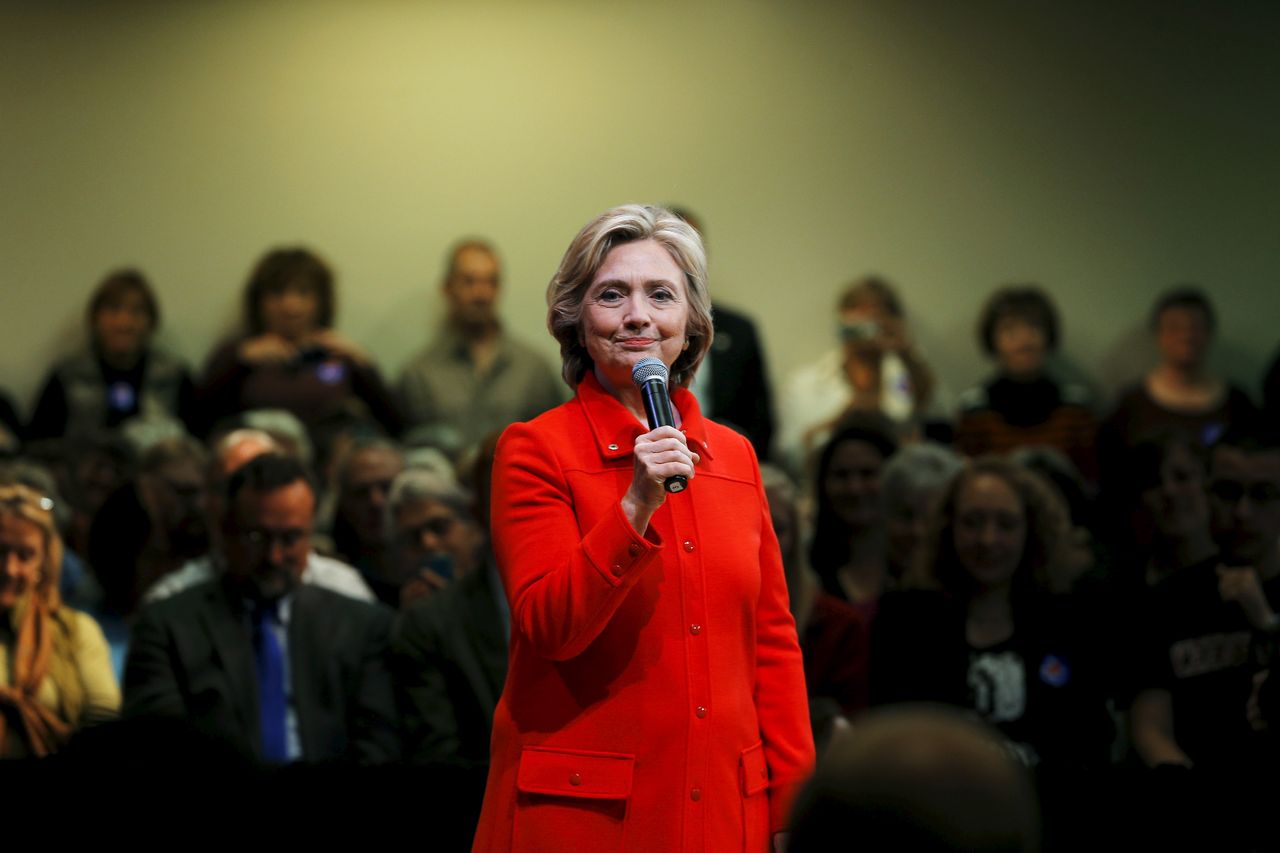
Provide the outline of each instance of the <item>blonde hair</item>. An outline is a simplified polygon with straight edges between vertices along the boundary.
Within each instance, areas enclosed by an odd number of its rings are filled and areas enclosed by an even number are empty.
[[[568,247],[547,289],[548,329],[561,345],[562,375],[569,387],[576,387],[594,363],[581,340],[580,329],[586,292],[610,252],[619,245],[640,240],[653,240],[663,246],[685,275],[690,310],[686,335],[688,346],[671,366],[671,382],[686,387],[711,345],[713,335],[710,297],[707,285],[705,248],[697,231],[677,215],[662,207],[632,204],[613,208],[599,215],[581,230]]]
[[[60,584],[60,574],[64,547],[53,517],[54,504],[51,499],[21,483],[0,484],[0,516],[19,518],[35,526],[41,533],[44,549],[44,559],[37,579],[31,594],[53,610],[61,607]]]
[[[23,484],[0,484],[0,517],[16,518],[34,525],[42,535],[44,550],[42,565],[35,583],[5,617],[9,620],[15,639],[9,685],[0,685],[8,692],[6,702],[15,709],[14,720],[0,719],[0,745],[4,744],[10,724],[20,729],[29,750],[38,756],[54,752],[79,724],[87,706],[86,690],[77,665],[77,627],[71,611],[62,606],[59,584],[63,545],[53,520],[54,501]],[[45,677],[54,683],[59,706],[52,710],[42,706],[36,696]]]

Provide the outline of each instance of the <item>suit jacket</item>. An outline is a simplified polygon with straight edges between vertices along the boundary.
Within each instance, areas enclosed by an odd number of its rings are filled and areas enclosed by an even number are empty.
[[[457,762],[471,766],[488,765],[494,711],[506,677],[508,648],[502,618],[496,605],[489,566],[480,566],[440,593],[415,602],[397,621],[392,642],[394,668],[401,699],[406,758],[413,763]]]
[[[241,601],[217,579],[194,587],[144,608],[134,628],[124,676],[125,716],[181,716],[257,759],[261,754],[257,683],[250,626]],[[340,759],[377,763],[397,759],[399,752],[396,705],[385,657],[391,619],[390,611],[307,584],[294,591],[288,626],[288,665],[303,759],[309,762]]]
[[[618,503],[632,479],[634,439],[646,429],[588,373],[572,401],[531,422],[509,426],[498,446],[493,475],[493,544],[511,610],[510,670],[495,715],[488,786],[474,849],[487,851],[608,850],[765,851],[770,833],[784,828],[791,795],[811,769],[813,753],[802,664],[779,554],[754,454],[746,438],[703,418],[692,394],[680,387],[672,394],[690,444],[702,458],[686,491],[668,496],[642,537],[630,526]]]
[[[709,361],[710,373],[711,418],[731,426],[747,435],[760,459],[769,459],[774,430],[774,418],[770,387],[762,349],[754,323],[744,315],[718,304],[713,309],[714,337]]]

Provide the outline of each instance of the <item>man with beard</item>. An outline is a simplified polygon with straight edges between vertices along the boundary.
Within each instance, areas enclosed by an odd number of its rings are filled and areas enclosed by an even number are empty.
[[[237,469],[228,483],[218,533],[225,568],[220,576],[145,608],[136,624],[125,673],[125,716],[180,716],[258,761],[269,763],[336,760],[378,763],[396,759],[399,749],[394,696],[384,657],[391,617],[387,610],[300,581],[307,562],[316,503],[314,488],[300,462],[284,456],[266,453]]]

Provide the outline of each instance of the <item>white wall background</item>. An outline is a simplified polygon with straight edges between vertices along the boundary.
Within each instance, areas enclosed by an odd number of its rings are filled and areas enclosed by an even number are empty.
[[[576,229],[601,209],[626,201],[679,201],[703,216],[712,250],[712,293],[758,317],[777,377],[824,351],[832,339],[831,304],[839,287],[856,274],[879,270],[900,284],[917,333],[946,385],[957,391],[985,372],[971,330],[981,299],[998,283],[1034,279],[1052,290],[1065,317],[1065,357],[1108,390],[1139,373],[1151,355],[1142,328],[1152,296],[1174,282],[1200,282],[1219,303],[1222,330],[1216,365],[1253,391],[1280,337],[1280,6],[1270,2],[1162,2],[711,0],[593,3],[574,0],[295,2],[4,2],[0,15],[0,378],[27,409],[51,360],[82,342],[86,293],[109,268],[137,264],[153,277],[165,316],[160,341],[196,364],[236,320],[242,283],[256,257],[273,244],[300,242],[318,249],[339,271],[339,328],[364,343],[393,376],[438,320],[441,256],[459,235],[484,234],[500,245],[508,268],[504,310],[510,328],[556,355],[543,326],[544,285]]]

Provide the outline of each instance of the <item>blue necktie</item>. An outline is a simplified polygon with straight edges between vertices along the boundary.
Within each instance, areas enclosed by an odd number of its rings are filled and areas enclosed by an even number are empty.
[[[258,604],[253,610],[253,639],[259,691],[260,719],[263,760],[272,763],[285,763],[288,759],[286,724],[287,703],[284,654],[275,628],[279,620],[275,602]]]

